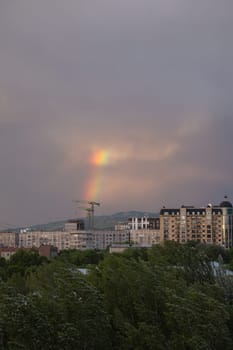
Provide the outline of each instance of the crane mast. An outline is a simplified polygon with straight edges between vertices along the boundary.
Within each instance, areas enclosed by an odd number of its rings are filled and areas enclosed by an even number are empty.
[[[94,220],[95,206],[100,206],[100,203],[95,201],[76,200],[75,200],[73,201],[76,203],[81,203],[79,204],[85,203],[83,204],[88,204],[91,206],[87,208],[81,207],[78,208],[85,210],[87,212],[88,224],[90,229],[94,229]]]

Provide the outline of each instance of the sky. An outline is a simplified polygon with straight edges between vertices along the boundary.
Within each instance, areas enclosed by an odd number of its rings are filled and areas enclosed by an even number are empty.
[[[132,210],[158,212],[163,205],[167,207],[178,207],[182,204],[204,206],[210,203],[219,203],[226,194],[233,201],[233,136],[233,47],[232,43],[233,23],[233,4],[232,0],[32,0],[0,0],[0,157],[1,165],[0,188],[0,227],[37,224],[85,215],[73,200],[94,200],[102,204],[96,210],[97,215]]]

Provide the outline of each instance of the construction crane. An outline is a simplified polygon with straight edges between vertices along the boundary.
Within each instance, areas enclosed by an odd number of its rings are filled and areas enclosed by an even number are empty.
[[[91,228],[94,229],[94,209],[95,211],[94,207],[96,206],[100,206],[100,203],[99,202],[91,201],[89,203],[91,206],[91,213],[92,211],[91,220]]]
[[[75,203],[78,203],[83,204],[81,203],[89,204],[90,206],[90,208],[86,208],[80,207],[82,209],[86,210],[88,214],[89,227],[92,229],[94,229],[94,218],[95,206],[100,206],[100,203],[98,202],[92,201],[78,200],[74,200]]]
[[[93,228],[91,227],[92,223],[92,209],[90,208],[82,207],[78,207],[78,208],[83,210],[87,212],[87,218],[88,224],[88,228]]]

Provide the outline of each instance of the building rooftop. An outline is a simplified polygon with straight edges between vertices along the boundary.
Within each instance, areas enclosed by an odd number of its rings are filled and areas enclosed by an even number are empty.
[[[225,200],[220,203],[220,207],[225,208],[232,208],[233,207],[231,202],[227,200],[229,198],[226,196],[225,195],[224,199]]]

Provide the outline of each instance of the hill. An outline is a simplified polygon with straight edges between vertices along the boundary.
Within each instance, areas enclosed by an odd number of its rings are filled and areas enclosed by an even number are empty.
[[[153,213],[138,211],[128,211],[126,212],[118,212],[111,215],[109,215],[95,216],[95,228],[98,229],[114,229],[114,226],[119,222],[127,222],[128,218],[131,217],[139,217],[144,216],[153,217],[157,217],[160,215],[157,213]],[[44,224],[39,224],[28,227],[29,230],[38,231],[56,231],[64,229],[64,225],[67,220],[62,220],[60,221],[52,222]],[[14,229],[8,229],[8,231],[18,231],[23,228],[16,228]],[[83,218],[85,222],[86,225],[87,223],[87,219]]]

